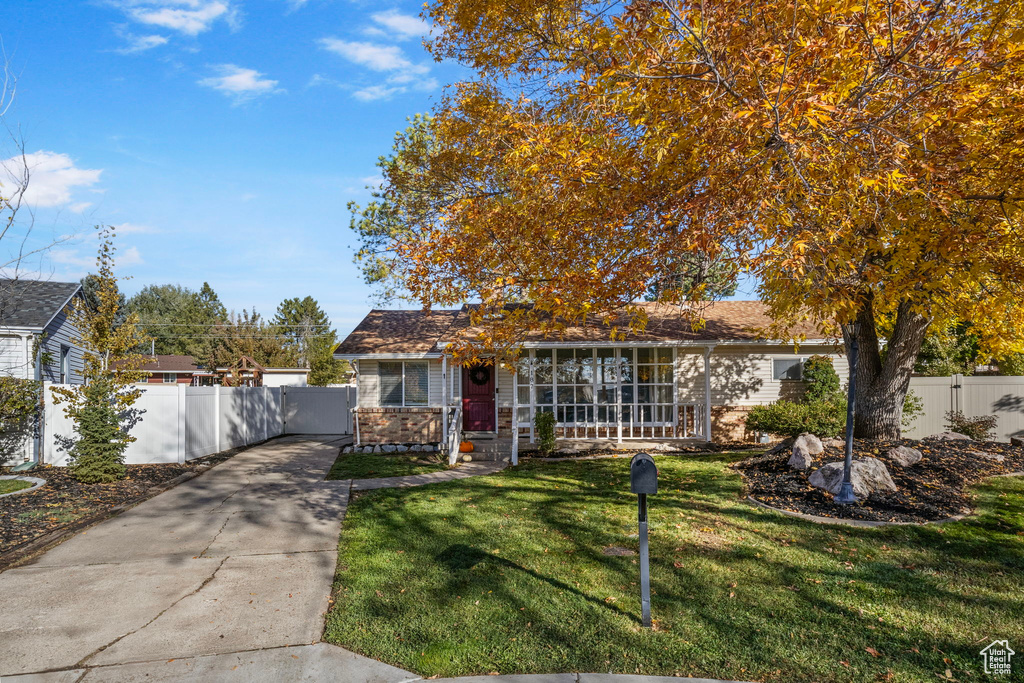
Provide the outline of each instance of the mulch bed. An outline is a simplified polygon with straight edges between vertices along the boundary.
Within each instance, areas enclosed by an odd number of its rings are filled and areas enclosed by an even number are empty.
[[[875,457],[884,462],[898,489],[897,493],[873,494],[865,500],[853,505],[845,506],[834,503],[831,494],[808,484],[808,476],[823,464],[844,460],[842,449],[826,447],[824,454],[815,457],[812,467],[805,471],[793,470],[787,463],[792,453],[789,442],[764,454],[748,458],[732,466],[745,476],[748,496],[774,507],[814,515],[846,519],[895,522],[929,522],[969,512],[975,507],[970,487],[989,476],[1024,471],[1024,448],[993,442],[939,441],[903,441],[884,441],[854,440],[854,458]],[[905,469],[888,459],[887,452],[900,444],[920,450],[924,459]],[[1004,455],[1004,463],[972,455],[968,451],[979,451]]]
[[[11,555],[16,554],[20,548],[45,535],[85,519],[109,513],[117,508],[137,503],[153,494],[153,489],[187,472],[203,470],[230,457],[223,453],[179,464],[127,465],[127,478],[111,484],[83,484],[74,480],[66,468],[49,466],[38,467],[22,474],[46,480],[46,484],[32,492],[0,498],[0,566]],[[6,468],[0,468],[0,474],[10,474]]]

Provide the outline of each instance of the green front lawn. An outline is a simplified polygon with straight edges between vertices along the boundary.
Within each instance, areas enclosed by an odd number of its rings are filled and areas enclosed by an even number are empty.
[[[440,471],[449,468],[447,463],[438,453],[396,454],[343,453],[339,455],[325,479],[331,480],[404,476]]]
[[[22,480],[14,479],[4,479],[0,481],[0,495],[10,493],[27,488],[31,487],[33,483]]]
[[[757,508],[743,501],[741,477],[725,467],[737,455],[657,456],[662,492],[650,499],[654,631],[640,629],[637,557],[603,555],[605,546],[637,547],[635,496],[628,494],[628,459],[528,464],[491,476],[409,489],[379,491],[358,497],[349,507],[342,534],[334,604],[327,618],[326,640],[423,675],[451,676],[492,673],[601,672],[683,675],[757,681],[936,681],[948,671],[956,681],[985,681],[978,652],[992,639],[1007,639],[1019,653],[1024,645],[1024,479],[999,478],[977,490],[982,514],[968,521],[940,526],[869,529],[816,525]]]

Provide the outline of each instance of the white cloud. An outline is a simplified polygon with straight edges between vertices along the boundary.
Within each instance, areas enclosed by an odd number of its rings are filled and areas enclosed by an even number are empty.
[[[222,20],[233,26],[237,20],[237,12],[227,0],[112,0],[112,3],[126,13],[128,17],[139,23],[150,26],[157,26],[191,36],[195,36],[211,29],[216,22]]]
[[[27,173],[28,177],[28,186],[21,199],[27,204],[36,207],[54,207],[68,204],[72,198],[72,189],[91,186],[99,181],[102,169],[79,169],[68,155],[45,151],[39,151],[23,156],[16,156],[2,162],[3,173],[0,177],[0,183],[7,185],[8,189],[19,186]]]
[[[132,246],[127,248],[122,252],[115,255],[115,261],[116,265],[121,267],[126,266],[139,265],[145,263],[137,247]]]
[[[159,232],[157,229],[147,225],[135,224],[128,222],[112,226],[118,234],[151,234]]]
[[[50,260],[54,263],[63,266],[70,266],[88,272],[96,268],[96,255],[92,253],[82,253],[77,249],[52,249],[49,253]],[[116,267],[125,267],[143,264],[144,261],[137,247],[132,246],[117,252],[114,257]]]
[[[166,44],[169,40],[165,37],[160,35],[146,35],[142,36],[126,35],[124,37],[129,41],[128,45],[115,51],[121,54],[133,54],[149,50]]]
[[[402,14],[395,9],[383,12],[372,14],[371,19],[383,28],[375,27],[368,28],[366,32],[372,35],[384,35],[388,33],[398,39],[422,38],[431,34],[431,26],[420,17]]]
[[[252,69],[244,68],[231,64],[224,64],[213,67],[220,75],[199,80],[197,84],[214,89],[234,98],[236,105],[259,96],[279,92],[277,88],[278,81],[266,78],[262,73]]]
[[[421,65],[415,65],[406,58],[402,50],[396,46],[357,41],[347,41],[336,38],[324,38],[319,41],[322,48],[339,55],[352,62],[366,67],[375,71],[382,71],[409,70],[415,73],[425,73],[429,71],[428,67]]]
[[[377,85],[369,86],[356,90],[353,94],[354,97],[362,101],[372,101],[389,99],[392,95],[403,93],[406,89],[402,87],[391,87],[379,84]]]

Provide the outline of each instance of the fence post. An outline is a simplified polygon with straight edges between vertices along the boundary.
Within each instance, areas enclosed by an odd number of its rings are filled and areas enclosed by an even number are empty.
[[[177,463],[182,464],[186,463],[187,431],[186,385],[180,384],[176,385],[177,393],[177,430],[178,434],[177,445]]]
[[[263,403],[263,439],[264,441],[269,438],[269,422],[270,396],[269,387],[263,385],[262,389]]]
[[[214,453],[221,451],[221,385],[217,384],[214,387],[214,430],[215,442]]]

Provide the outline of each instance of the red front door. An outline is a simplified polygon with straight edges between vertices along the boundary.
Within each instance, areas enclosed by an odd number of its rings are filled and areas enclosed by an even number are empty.
[[[462,382],[463,430],[468,431],[495,431],[495,366],[477,365],[469,367],[464,367],[462,371]]]

